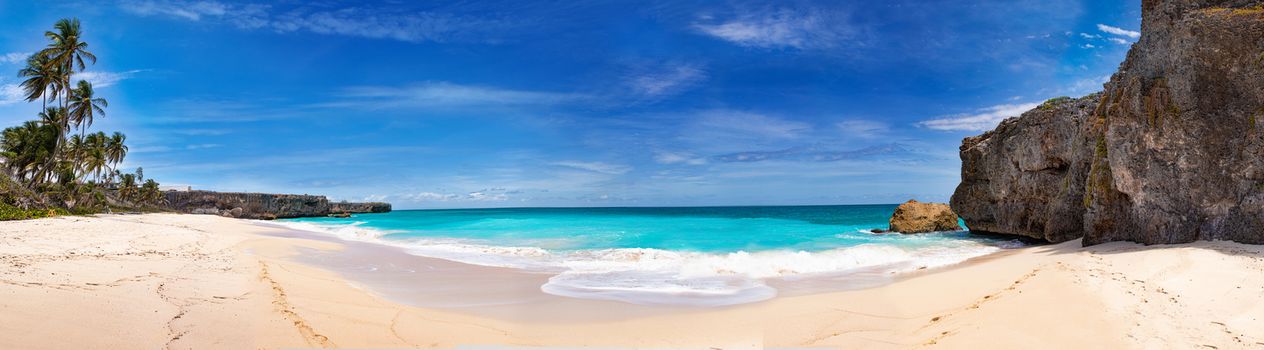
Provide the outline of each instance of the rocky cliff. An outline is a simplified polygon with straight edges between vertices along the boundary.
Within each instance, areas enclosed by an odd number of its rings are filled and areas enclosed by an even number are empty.
[[[973,230],[1029,236],[1056,242],[1083,237],[1085,245],[1122,240],[1153,244],[1219,239],[1264,244],[1264,2],[1257,0],[1143,0],[1142,35],[1102,93],[1078,99],[1055,99],[982,135],[965,139],[961,148],[962,180],[950,203]]]
[[[325,216],[331,213],[353,213],[388,212],[392,209],[388,203],[331,203],[325,196],[282,194],[245,193],[199,191],[170,191],[165,194],[167,208],[173,211],[196,214],[209,214],[251,219],[268,219]]]
[[[331,203],[330,213],[381,213],[390,212],[392,209],[391,204],[382,202],[344,202]]]
[[[1100,99],[1100,93],[1078,99],[1053,99],[1020,117],[1005,120],[994,130],[975,137],[966,138],[961,146],[962,180],[949,204],[971,230],[1021,235],[1057,242],[1078,238],[1083,235],[1084,185],[1090,167],[1094,138],[1087,122]]]

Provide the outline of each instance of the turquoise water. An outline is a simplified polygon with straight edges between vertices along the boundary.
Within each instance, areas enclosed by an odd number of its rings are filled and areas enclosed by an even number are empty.
[[[896,205],[856,205],[849,206],[690,207],[672,208],[532,208],[433,210],[409,210],[380,214],[362,214],[349,219],[325,218],[303,218],[290,221],[329,224],[360,222],[359,227],[388,231],[384,238],[395,239],[420,238],[458,238],[494,245],[532,247],[565,250],[627,248],[646,248],[708,252],[758,251],[784,249],[815,251],[874,242],[901,243],[900,236],[874,235],[867,230],[885,227]],[[925,239],[903,241],[907,244],[925,243]]]
[[[951,264],[996,251],[1010,242],[972,236],[963,231],[913,235],[873,234],[869,229],[884,228],[896,205],[856,205],[848,206],[687,207],[677,208],[530,208],[438,210],[408,210],[379,214],[362,214],[349,218],[310,218],[282,220],[289,227],[332,234],[342,238],[399,246],[414,254],[482,265],[507,267],[556,274],[542,291],[572,297],[618,300],[637,303],[723,305],[767,299],[777,294],[766,282],[773,279],[825,277],[837,278],[859,271],[883,270],[894,273]]]

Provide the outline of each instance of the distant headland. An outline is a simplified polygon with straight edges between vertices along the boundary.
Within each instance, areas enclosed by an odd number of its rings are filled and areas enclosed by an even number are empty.
[[[392,204],[381,202],[334,202],[322,195],[221,192],[198,190],[180,191],[165,191],[164,207],[171,211],[194,214],[209,214],[235,218],[271,220],[285,218],[334,216],[343,216],[356,213],[383,213],[392,211]]]

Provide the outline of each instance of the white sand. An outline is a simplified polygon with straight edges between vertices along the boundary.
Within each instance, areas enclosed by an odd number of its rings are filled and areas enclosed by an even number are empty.
[[[1054,348],[1264,348],[1264,247],[1221,242],[1149,247],[1119,243],[1079,249],[1078,242],[1021,249],[947,269],[922,273],[879,288],[778,298],[766,302],[718,309],[654,310],[624,304],[568,299],[531,299],[533,314],[486,313],[411,307],[388,301],[352,284],[336,273],[295,262],[295,254],[308,250],[343,250],[341,243],[275,236],[282,229],[211,216],[157,214],[136,216],[71,217],[0,223],[0,349],[110,348],[115,349],[224,349],[316,347],[393,348],[471,345],[733,348],[787,347],[882,348]],[[470,267],[469,273],[484,276],[503,272]],[[420,273],[413,284],[429,281]],[[583,315],[606,315],[579,321]]]

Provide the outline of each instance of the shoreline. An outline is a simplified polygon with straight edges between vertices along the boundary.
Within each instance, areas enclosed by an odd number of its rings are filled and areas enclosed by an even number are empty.
[[[583,322],[616,320],[693,309],[631,304],[619,302],[573,298],[545,293],[539,289],[554,274],[503,267],[482,266],[444,259],[410,254],[400,247],[367,242],[349,241],[315,232],[290,230],[267,234],[269,236],[324,242],[335,245],[338,249],[322,249],[298,246],[295,254],[283,258],[289,261],[335,273],[353,285],[376,297],[412,307],[445,310],[505,320],[559,323],[564,322]],[[545,312],[549,310],[573,311],[597,306],[603,310],[601,314]]]
[[[1013,240],[969,235],[960,231],[928,233],[914,235],[866,233],[862,230],[833,234],[839,245],[811,250],[800,248],[724,251],[677,250],[656,247],[618,246],[556,251],[547,245],[504,245],[450,238],[419,236],[390,236],[403,233],[366,225],[366,220],[328,221],[255,222],[260,225],[294,231],[286,237],[348,243],[360,250],[378,250],[379,254],[363,253],[358,255],[388,257],[391,265],[406,265],[408,257],[438,259],[481,271],[489,267],[501,274],[546,277],[530,286],[512,286],[520,290],[518,296],[537,293],[589,300],[607,300],[633,304],[687,308],[705,308],[755,303],[787,295],[800,295],[869,288],[888,284],[906,275],[925,270],[934,271],[1016,247]],[[351,280],[383,279],[372,275],[386,273],[385,261],[340,261],[328,263],[308,259],[307,263],[319,264],[324,269],[337,270]],[[429,300],[416,300],[408,290],[388,293],[405,296],[393,299],[418,306],[444,307]],[[425,277],[396,274],[391,283]],[[860,241],[847,241],[857,232],[862,232]],[[399,289],[396,285],[386,286],[377,283],[380,289]]]
[[[267,222],[257,222],[265,227],[279,228],[285,231],[265,234],[269,236],[325,242],[341,246],[336,251],[298,247],[298,252],[286,259],[294,262],[336,273],[349,282],[380,298],[415,307],[449,310],[505,320],[555,323],[605,321],[687,312],[695,312],[752,306],[781,298],[877,288],[912,278],[962,268],[1018,253],[1020,248],[1001,249],[993,253],[970,258],[958,263],[903,272],[886,272],[887,266],[873,266],[833,276],[805,276],[769,279],[768,285],[777,290],[777,295],[768,299],[729,305],[654,305],[556,295],[542,291],[541,286],[558,273],[506,267],[485,266],[440,258],[411,254],[401,247],[373,242],[348,240],[323,232],[305,231]],[[572,312],[590,308],[601,308],[602,313]]]
[[[621,314],[624,303],[585,300],[541,301],[537,309],[490,307],[510,318],[448,309],[408,306],[382,297],[333,271],[304,263],[298,258],[352,252],[344,243],[285,237],[281,230],[215,216],[149,214],[54,218],[6,223],[0,231],[0,309],[0,348],[139,348],[446,347],[469,345],[721,348],[801,347],[904,349],[932,346],[937,348],[1008,347],[1037,348],[1256,347],[1264,345],[1264,304],[1256,300],[1264,290],[1264,247],[1224,242],[1209,242],[1159,247],[1117,243],[1081,248],[1076,242],[1016,249],[945,268],[922,271],[874,288],[780,297],[757,303],[706,309],[663,308],[662,312]],[[505,276],[488,269],[479,275],[490,284]],[[602,319],[568,317],[610,316]],[[441,278],[430,286],[443,287]]]

